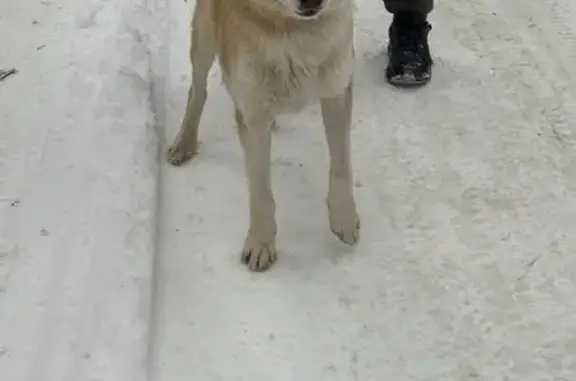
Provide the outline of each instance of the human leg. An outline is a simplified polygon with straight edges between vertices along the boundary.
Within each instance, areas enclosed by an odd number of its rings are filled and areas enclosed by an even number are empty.
[[[431,68],[433,63],[429,49],[428,36],[431,27],[427,20],[428,14],[433,10],[434,0],[383,0],[388,11],[394,14],[393,21],[389,28],[389,44],[388,48],[389,62],[386,71],[387,80],[393,85],[404,86],[422,85],[428,83],[431,77]]]

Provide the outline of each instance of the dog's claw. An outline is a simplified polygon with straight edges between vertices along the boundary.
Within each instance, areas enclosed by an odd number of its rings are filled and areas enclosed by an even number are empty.
[[[169,149],[167,152],[166,158],[169,163],[175,166],[179,166],[185,163],[191,159],[196,155],[196,150],[185,149],[179,142],[175,142]]]
[[[336,228],[331,223],[331,229],[334,235],[338,237],[340,241],[348,245],[353,246],[359,241],[360,237],[360,222],[357,220],[356,226],[352,226],[346,229]]]
[[[277,254],[274,245],[270,243],[247,243],[244,248],[241,258],[243,264],[247,265],[251,271],[259,272],[267,270],[273,265],[277,258]]]

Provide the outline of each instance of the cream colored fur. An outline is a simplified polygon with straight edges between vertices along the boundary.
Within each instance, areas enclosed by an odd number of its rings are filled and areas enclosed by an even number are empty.
[[[198,125],[207,96],[207,78],[214,61],[218,58],[224,83],[234,103],[240,143],[243,148],[249,193],[250,223],[242,255],[243,262],[252,270],[259,271],[269,268],[277,258],[275,244],[277,229],[270,173],[271,130],[279,113],[296,110],[311,100],[320,99],[321,108],[330,155],[329,189],[327,199],[331,230],[344,242],[353,246],[359,238],[359,221],[354,200],[350,150],[350,136],[352,101],[353,45],[353,0],[325,0],[322,10],[313,18],[302,18],[297,13],[298,0],[197,0],[192,23],[191,50],[190,55],[193,71],[187,106],[180,131],[168,152],[168,162],[178,166],[197,154]]]

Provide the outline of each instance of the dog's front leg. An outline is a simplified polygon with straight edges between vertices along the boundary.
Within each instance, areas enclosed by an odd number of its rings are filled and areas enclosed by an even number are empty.
[[[275,217],[275,205],[271,185],[270,163],[271,149],[271,131],[274,117],[260,114],[250,115],[244,115],[236,109],[236,117],[239,139],[243,148],[249,193],[250,224],[242,255],[242,261],[253,271],[263,271],[269,268],[275,261],[277,256],[275,246],[275,241],[277,228]]]
[[[177,166],[181,165],[193,157],[197,151],[199,122],[205,106],[207,95],[207,79],[216,56],[216,42],[209,17],[210,13],[207,1],[201,1],[197,3],[192,22],[191,31],[190,61],[192,66],[192,83],[189,89],[187,106],[180,130],[169,149],[167,156],[168,162]]]
[[[330,157],[329,188],[327,199],[327,203],[331,228],[334,234],[344,243],[353,245],[358,241],[360,225],[353,194],[353,178],[350,154],[351,149],[350,136],[352,105],[352,86],[351,83],[341,95],[321,100],[321,107]]]

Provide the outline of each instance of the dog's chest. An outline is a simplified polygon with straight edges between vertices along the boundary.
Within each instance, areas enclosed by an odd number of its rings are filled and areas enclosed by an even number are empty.
[[[321,98],[333,96],[342,92],[350,82],[353,68],[352,48],[348,41],[344,39],[338,43],[320,36],[303,34],[291,36],[280,36],[264,38],[258,48],[258,52],[245,52],[240,56],[235,75],[235,93],[246,101],[250,99],[254,102],[270,102],[278,106],[279,111],[290,111],[300,108],[314,98]]]
[[[300,45],[292,46],[288,43],[285,50],[277,52],[267,64],[262,65],[261,72],[274,93],[280,99],[319,97],[328,96],[343,89],[349,80],[344,56],[339,51],[324,51],[321,47],[315,51],[312,46],[318,47],[318,44],[313,44],[309,47]]]

